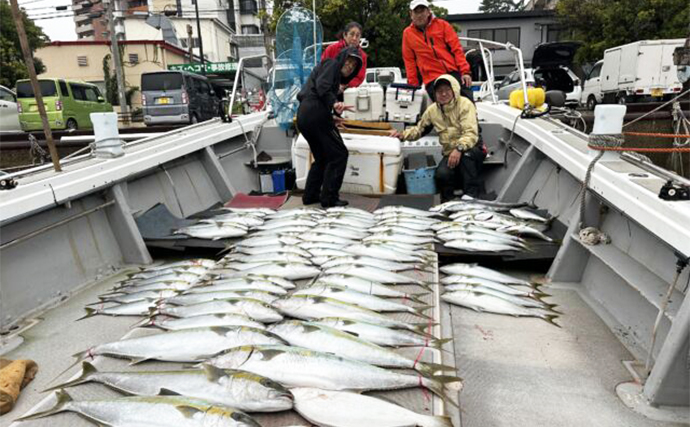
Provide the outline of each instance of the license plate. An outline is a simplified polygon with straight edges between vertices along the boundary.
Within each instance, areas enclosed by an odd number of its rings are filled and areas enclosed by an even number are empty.
[[[167,97],[162,97],[160,98],[156,98],[156,104],[170,104],[171,100],[171,98]]]
[[[659,88],[655,89],[652,89],[651,92],[651,96],[654,97],[663,97],[663,89]]]

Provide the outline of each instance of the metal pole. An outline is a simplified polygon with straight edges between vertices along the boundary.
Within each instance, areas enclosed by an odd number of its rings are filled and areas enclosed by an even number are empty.
[[[317,44],[316,35],[316,21],[317,17],[316,12],[316,0],[312,0],[313,6],[313,32],[314,54],[314,65],[316,66],[318,63],[317,53],[317,49],[316,44]]]
[[[199,42],[199,46],[201,61],[202,66],[201,67],[202,74],[206,74],[205,60],[204,56],[203,47],[202,37],[200,23],[198,4],[199,0],[194,0],[196,18],[198,38]]]
[[[193,28],[191,25],[187,24],[186,28],[187,30],[188,42],[188,46],[189,62],[190,64],[194,62],[193,57]]]
[[[129,122],[127,101],[126,103],[125,86],[124,73],[121,62],[119,46],[117,35],[115,29],[114,9],[116,0],[110,0],[107,11],[111,46],[111,55],[112,57],[116,75],[118,90],[118,96],[123,123],[127,123]]]
[[[12,13],[16,26],[24,59],[25,65],[27,69],[41,119],[43,128],[54,168],[58,172],[62,170],[59,161],[58,153],[53,139],[44,104],[40,87],[39,86],[31,50],[27,38],[24,26],[22,13],[20,12],[17,0],[10,0]]]

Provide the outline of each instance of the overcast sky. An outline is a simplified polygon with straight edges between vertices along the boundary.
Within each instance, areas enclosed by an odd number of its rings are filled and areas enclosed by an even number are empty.
[[[71,6],[71,0],[19,0],[19,5],[25,8],[30,17],[34,18],[37,25],[43,28],[45,33],[49,36],[52,41],[61,41],[76,40],[75,24],[72,17],[54,17],[61,12],[56,11],[55,7],[60,6]],[[433,3],[448,9],[450,14],[457,13],[470,13],[477,12],[481,0],[432,0]],[[40,19],[48,17],[51,19]]]

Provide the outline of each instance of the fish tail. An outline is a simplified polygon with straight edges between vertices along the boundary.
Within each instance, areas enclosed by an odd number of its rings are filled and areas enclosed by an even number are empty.
[[[564,314],[560,311],[556,310],[557,306],[558,308],[559,306],[555,304],[546,304],[547,309],[552,312],[556,314],[560,315]]]
[[[148,317],[150,318],[144,318],[136,322],[130,326],[130,329],[140,328],[144,328],[150,326],[156,326],[154,322],[152,317]]]
[[[546,315],[542,317],[542,318],[549,323],[559,328],[561,328],[561,326],[554,321],[554,320],[560,316],[556,315]]]
[[[115,302],[108,297],[103,298],[99,297],[100,299],[100,301],[90,303],[86,304],[87,307],[92,306],[94,306],[109,302]]]
[[[460,383],[458,387],[454,387],[459,391],[462,386],[462,379],[458,377],[448,376],[434,376],[430,378],[420,377],[420,381],[421,385],[427,388],[439,397],[445,401],[456,407],[458,406],[453,399],[446,395],[446,385],[453,383]]]
[[[419,298],[422,296],[428,295],[431,293],[429,292],[419,292],[421,293],[416,293],[406,294],[404,298],[410,299],[410,300],[421,304],[425,304],[425,302]]]
[[[424,375],[431,376],[436,372],[441,371],[454,371],[456,368],[446,365],[428,362],[419,362],[415,365],[414,369]]]
[[[55,377],[51,380],[48,382],[51,383],[68,371],[77,364],[85,359],[90,356],[93,357],[92,351],[93,349],[91,348],[89,349],[75,354],[71,357],[75,357],[77,360],[73,363],[69,365],[66,369],[61,372]]]
[[[89,381],[91,375],[99,372],[96,367],[87,361],[82,361],[82,372],[79,377],[73,380],[69,381],[63,383],[46,389],[41,392],[44,392],[66,388],[84,383]]]
[[[447,338],[445,339],[435,339],[428,345],[431,347],[439,350],[443,350],[442,346],[453,341],[453,338]]]
[[[423,313],[435,307],[432,305],[423,305],[421,306],[413,307],[409,307],[408,312],[419,317],[420,317],[431,320],[434,318],[426,314]]]
[[[22,421],[36,419],[45,417],[69,410],[66,407],[69,402],[74,401],[71,397],[65,390],[60,390],[56,392],[57,401],[56,405],[48,410],[29,415],[24,416],[17,419],[14,421]]]
[[[86,313],[84,316],[78,319],[75,320],[78,321],[89,318],[95,316],[99,314],[99,312],[97,309],[89,308],[91,307],[86,307],[85,309]]]

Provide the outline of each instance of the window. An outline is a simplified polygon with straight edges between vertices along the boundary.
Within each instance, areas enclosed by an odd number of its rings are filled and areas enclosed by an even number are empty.
[[[242,25],[242,34],[259,34],[259,30],[258,26],[254,25]]]
[[[62,95],[62,96],[69,97],[69,93],[66,82],[63,80],[59,80],[58,82],[60,87],[60,91]]]
[[[132,64],[138,64],[139,62],[139,58],[137,53],[130,53],[129,56],[129,63]]]
[[[57,91],[55,81],[51,80],[39,80],[39,84],[42,97],[51,97],[57,95]],[[26,81],[17,84],[17,89],[16,93],[18,98],[34,98],[34,92],[30,82]]]
[[[98,102],[98,94],[94,87],[84,86],[84,90],[85,96],[87,101],[94,102]]]
[[[158,73],[150,73],[142,75],[142,91],[155,91],[178,90],[183,87],[183,78],[181,73],[177,72],[162,72]]]
[[[600,77],[601,71],[603,64],[604,63],[600,63],[596,65],[595,66],[591,71],[588,77],[588,79],[591,79]]]
[[[79,66],[82,67],[88,66],[88,60],[87,56],[77,56],[77,61]]]
[[[566,40],[570,37],[570,32],[566,30],[559,25],[548,25],[546,35],[546,42],[556,42]]]
[[[498,28],[496,29],[480,29],[468,30],[467,36],[470,38],[475,38],[499,42],[500,43],[505,43],[509,42],[515,46],[520,48],[520,28]],[[472,43],[473,47],[476,43]],[[489,45],[487,48],[491,48]]]
[[[85,90],[85,86],[80,84],[76,84],[70,83],[69,85],[74,99],[77,100],[85,101],[87,100],[87,96]]]
[[[8,102],[16,102],[16,101],[13,94],[7,90],[3,88],[0,88],[0,100]]]

